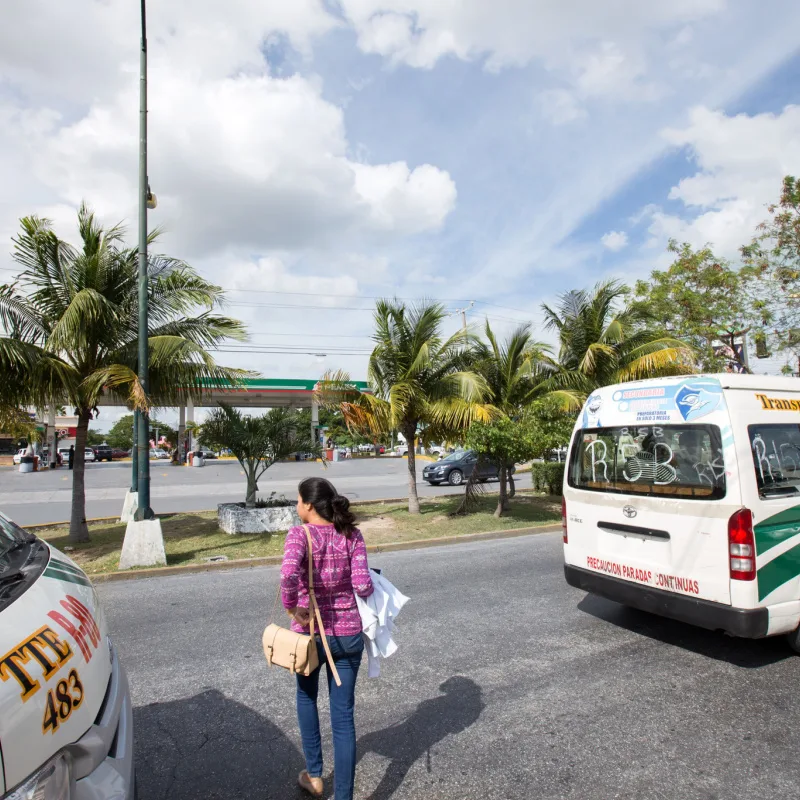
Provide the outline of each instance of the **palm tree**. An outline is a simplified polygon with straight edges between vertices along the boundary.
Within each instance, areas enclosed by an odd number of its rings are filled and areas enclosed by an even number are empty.
[[[320,386],[320,396],[326,404],[340,406],[349,428],[378,435],[397,429],[408,442],[408,465],[409,513],[420,513],[417,491],[414,443],[419,434],[424,441],[433,441],[463,432],[474,421],[487,421],[497,414],[496,410],[486,402],[487,387],[485,379],[470,369],[475,338],[463,329],[446,339],[441,331],[446,312],[442,304],[426,302],[409,307],[397,301],[380,300],[376,305],[375,316],[374,348],[369,360],[368,377],[374,394],[354,392],[348,388],[349,378],[344,372],[327,377]]]
[[[70,530],[71,541],[89,540],[85,516],[84,455],[87,430],[101,396],[107,393],[140,410],[185,402],[186,397],[205,386],[239,381],[244,372],[218,366],[207,351],[229,338],[244,339],[246,333],[240,322],[215,313],[223,298],[222,290],[202,278],[187,263],[165,256],[151,255],[149,261],[150,387],[146,395],[137,377],[138,301],[138,252],[123,245],[124,230],[120,225],[104,229],[84,204],[77,213],[81,247],[74,247],[57,237],[49,220],[33,216],[21,219],[21,231],[14,241],[13,257],[23,268],[13,284],[0,287],[0,321],[6,335],[0,335],[0,373],[5,384],[15,381],[13,391],[6,386],[1,401],[42,405],[66,400],[78,416]],[[154,242],[159,232],[152,233],[149,240]]]
[[[592,291],[574,290],[561,295],[556,311],[543,304],[547,328],[556,332],[559,338],[558,369],[545,384],[546,388],[566,389],[585,395],[602,386],[643,378],[690,373],[694,371],[695,357],[692,347],[654,327],[648,313],[639,305],[625,303],[628,288],[618,281],[606,281],[596,285]]]
[[[475,370],[484,377],[489,388],[487,398],[505,417],[516,421],[522,418],[532,404],[545,398],[553,401],[566,411],[579,409],[583,398],[580,394],[568,389],[553,388],[553,376],[558,373],[559,367],[553,359],[548,345],[533,339],[530,323],[521,324],[509,334],[503,342],[499,342],[487,319],[484,330],[486,341],[481,340],[476,349]],[[500,509],[505,508],[507,482],[511,498],[515,493],[514,479],[509,470],[511,464],[500,464]]]

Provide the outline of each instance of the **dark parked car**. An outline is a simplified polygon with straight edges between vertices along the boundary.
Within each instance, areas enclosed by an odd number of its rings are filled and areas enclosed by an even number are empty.
[[[113,460],[113,452],[111,447],[107,445],[100,445],[92,448],[95,457],[95,461],[101,461],[105,460],[109,462]]]
[[[118,448],[113,448],[112,451],[112,457],[115,459],[121,459],[129,457],[131,455],[130,451],[124,449]]]
[[[426,466],[423,471],[423,479],[433,486],[446,482],[455,486],[460,485],[471,476],[478,463],[477,454],[473,451],[457,451],[446,456],[437,462]],[[485,482],[491,479],[498,479],[499,475],[498,467],[494,463],[483,461],[480,466],[478,477],[481,482]],[[509,470],[513,473],[514,467]]]

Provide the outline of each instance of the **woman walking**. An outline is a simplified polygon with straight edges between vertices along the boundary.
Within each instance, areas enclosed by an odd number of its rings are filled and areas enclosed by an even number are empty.
[[[334,754],[334,800],[352,800],[356,761],[356,739],[354,719],[355,686],[363,651],[362,624],[355,596],[368,597],[373,591],[364,540],[349,509],[349,500],[338,493],[330,482],[321,477],[304,479],[298,486],[297,513],[310,532],[313,552],[308,554],[308,541],[303,527],[293,527],[287,534],[281,573],[281,596],[283,605],[292,620],[292,631],[309,633],[308,558],[312,558],[314,588],[332,657],[341,682],[340,686],[335,682],[319,635],[316,641],[321,666],[308,676],[297,675],[297,711],[306,767],[298,779],[300,786],[317,798],[323,794],[323,761],[317,702],[321,668],[325,664],[329,695]]]

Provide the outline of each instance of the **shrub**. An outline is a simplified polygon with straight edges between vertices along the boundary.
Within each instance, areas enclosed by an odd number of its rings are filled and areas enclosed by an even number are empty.
[[[561,495],[563,484],[566,463],[550,462],[543,463],[533,463],[531,466],[531,472],[532,482],[534,490],[544,492],[553,495]]]
[[[282,494],[278,495],[273,490],[267,498],[258,498],[256,501],[255,507],[261,509],[267,508],[286,507],[295,505],[295,502],[289,500]]]

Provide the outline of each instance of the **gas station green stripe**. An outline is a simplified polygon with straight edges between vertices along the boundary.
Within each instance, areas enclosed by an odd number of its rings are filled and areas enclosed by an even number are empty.
[[[758,570],[757,577],[759,596],[759,600],[763,600],[768,595],[776,589],[800,574],[800,543],[798,545],[778,556]]]

